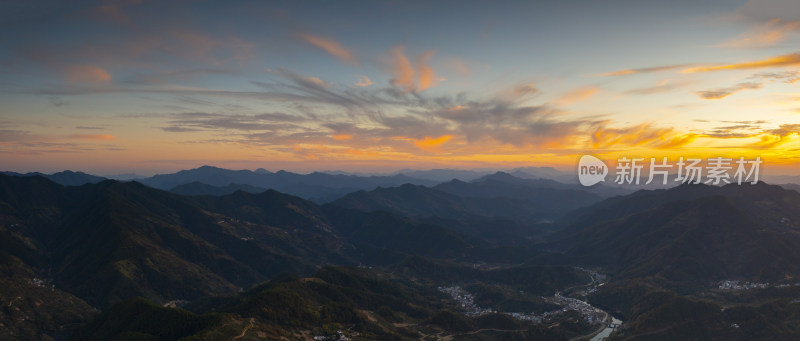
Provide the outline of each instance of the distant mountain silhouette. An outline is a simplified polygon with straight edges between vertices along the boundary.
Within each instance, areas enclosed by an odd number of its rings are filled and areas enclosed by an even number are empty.
[[[42,176],[56,183],[66,186],[78,186],[91,183],[98,183],[107,179],[106,178],[88,174],[81,172],[75,172],[68,170],[63,171],[51,174],[45,174],[37,172],[26,173],[24,174],[12,172],[2,172],[2,174],[12,176]]]
[[[316,172],[304,175],[280,170],[274,173],[261,169],[256,171],[242,170],[231,170],[209,166],[204,166],[199,168],[188,170],[183,170],[176,173],[157,175],[136,181],[158,189],[170,190],[178,186],[196,182],[217,187],[225,187],[231,185],[245,185],[257,188],[272,189],[285,193],[299,196],[308,199],[313,199],[319,202],[324,202],[354,191],[373,189],[380,186],[394,186],[409,183],[423,185],[432,185],[437,183],[433,181],[417,179],[403,175],[383,176],[363,176],[331,174]]]
[[[266,189],[249,185],[235,184],[230,184],[226,186],[215,186],[206,184],[199,182],[193,182],[177,186],[169,190],[170,192],[181,195],[191,196],[204,195],[220,196],[230,194],[240,190],[251,193],[260,193],[266,191]]]
[[[516,178],[506,173],[495,173],[470,182],[455,180],[432,187],[406,185],[352,193],[333,202],[337,205],[369,211],[381,210],[419,217],[433,216],[452,219],[472,219],[476,217],[491,218],[507,218],[522,223],[532,224],[544,219],[555,219],[568,211],[600,201],[600,196],[580,189],[575,186],[563,184],[550,180],[529,180]]]

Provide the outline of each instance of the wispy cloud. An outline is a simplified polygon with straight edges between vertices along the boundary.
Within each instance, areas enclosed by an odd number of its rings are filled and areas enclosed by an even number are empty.
[[[618,128],[612,127],[597,127],[591,135],[593,147],[598,148],[607,148],[618,145],[633,146],[637,146],[655,142],[661,141],[663,137],[672,131],[672,128],[664,128],[656,127],[649,123],[643,123],[634,126]]]
[[[618,76],[631,75],[645,73],[649,73],[667,71],[686,67],[692,64],[677,64],[675,65],[669,65],[650,67],[644,68],[624,69],[606,73],[598,74],[599,77]]]
[[[661,149],[674,149],[682,147],[687,145],[693,142],[698,139],[702,135],[694,133],[688,133],[672,137],[672,138],[668,139],[662,143],[656,145],[656,148]]]
[[[555,100],[556,104],[565,106],[570,105],[577,102],[583,101],[588,99],[594,95],[599,92],[599,88],[592,86],[584,86],[572,90],[562,95],[562,96]]]
[[[71,135],[70,138],[84,140],[112,140],[116,138],[114,135],[108,134],[74,134],[76,135]]]
[[[324,37],[313,35],[306,33],[297,33],[297,36],[302,40],[324,51],[334,57],[345,63],[353,65],[361,65],[354,56],[351,51],[336,41],[332,39]]]
[[[78,83],[81,82],[107,82],[111,80],[112,76],[110,73],[103,68],[97,66],[85,65],[76,65],[72,66],[66,67],[64,71],[66,79],[70,82]]]
[[[391,50],[392,64],[392,72],[394,76],[390,84],[404,88],[408,92],[413,91],[415,87],[414,82],[414,69],[404,53],[404,46],[401,45],[396,47]]]
[[[391,81],[392,85],[402,88],[407,92],[418,91],[423,91],[437,84],[440,80],[436,75],[434,71],[429,65],[429,61],[436,51],[428,51],[419,56],[413,66],[404,53],[405,47],[401,45],[395,47],[390,51],[391,61],[391,73],[395,76]]]
[[[365,87],[375,84],[367,76],[361,75],[362,76],[358,76],[358,80],[354,85],[361,87]]]
[[[761,60],[721,65],[689,68],[680,71],[683,73],[694,73],[718,71],[729,70],[754,69],[762,68],[795,66],[800,65],[800,53],[790,54],[782,55]]]
[[[675,81],[671,79],[658,81],[657,85],[645,87],[637,88],[626,91],[627,94],[643,95],[647,95],[668,92],[679,88],[689,84],[689,82],[681,81]]]
[[[729,96],[744,90],[750,90],[761,89],[764,85],[760,83],[747,82],[745,83],[740,83],[730,87],[712,90],[703,91],[699,91],[695,92],[701,99],[709,100],[713,100],[722,99]]]
[[[800,21],[788,21],[776,18],[768,21],[766,24],[758,25],[750,31],[723,43],[719,44],[720,47],[751,48],[760,48],[773,46],[784,41],[791,35],[800,32]]]

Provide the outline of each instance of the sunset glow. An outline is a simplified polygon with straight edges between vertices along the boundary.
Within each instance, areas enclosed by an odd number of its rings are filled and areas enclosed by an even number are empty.
[[[622,155],[650,157],[762,157],[767,171],[800,175],[800,4],[793,1],[756,1],[630,2],[610,8],[604,2],[503,4],[488,8],[477,4],[362,2],[343,7],[337,2],[282,3],[149,1],[63,2],[48,8],[20,1],[3,14],[0,51],[0,162],[5,170],[22,172],[72,169],[101,174],[134,172],[146,175],[196,167],[206,164],[229,168],[306,170],[389,171],[398,169],[545,166],[572,170],[581,154],[591,154],[611,161]]]

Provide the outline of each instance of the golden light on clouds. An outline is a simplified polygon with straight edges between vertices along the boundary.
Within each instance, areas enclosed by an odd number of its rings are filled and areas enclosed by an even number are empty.
[[[335,134],[330,136],[332,137],[331,138],[338,141],[345,141],[350,140],[354,137],[353,136],[352,134]]]
[[[451,135],[445,135],[434,138],[430,137],[425,137],[422,139],[413,139],[415,146],[423,150],[428,151],[437,151],[440,146],[445,143],[452,139],[454,137]]]
[[[718,71],[730,70],[753,69],[775,67],[800,66],[800,53],[794,53],[792,54],[782,55],[761,60],[714,66],[709,66],[689,68],[680,71],[683,73],[694,73]]]
[[[587,86],[583,87],[577,88],[564,94],[553,102],[559,105],[566,106],[573,104],[577,102],[583,101],[588,99],[599,92],[599,88],[592,86]]]

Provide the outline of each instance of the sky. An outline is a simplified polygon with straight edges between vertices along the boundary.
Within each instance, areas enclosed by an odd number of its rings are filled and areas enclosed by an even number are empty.
[[[16,172],[78,170],[95,174],[134,173],[148,175],[207,165],[238,169],[333,170],[368,172],[408,169],[547,166],[573,170],[580,155],[589,154],[612,161],[622,157],[699,157],[762,158],[766,169],[783,174],[800,174],[800,1],[544,1],[540,2],[406,1],[61,1],[9,0],[0,2],[0,169]]]

